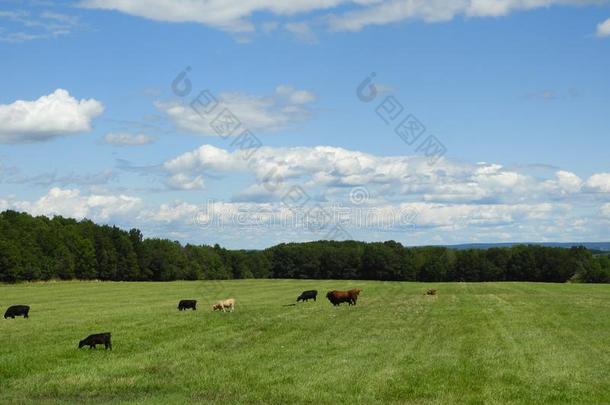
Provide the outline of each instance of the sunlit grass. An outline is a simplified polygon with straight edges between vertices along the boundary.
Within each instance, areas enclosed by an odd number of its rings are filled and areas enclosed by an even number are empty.
[[[287,280],[243,280],[214,282],[129,283],[67,282],[0,285],[0,306],[3,312],[10,304],[30,304],[30,319],[0,320],[0,403],[112,402],[141,403],[249,403],[302,404],[337,403],[474,403],[575,403],[601,404],[610,402],[610,286],[515,283],[449,283],[427,284],[387,282]],[[334,307],[323,297],[328,289],[363,288],[357,307]],[[113,351],[77,349],[78,341],[92,333],[108,331],[113,333]],[[216,300],[232,297],[237,300],[235,313],[212,312],[211,306]],[[288,306],[305,289],[319,289],[318,301]],[[177,311],[179,299],[198,299],[198,311]],[[426,288],[438,288],[438,296],[423,296]]]

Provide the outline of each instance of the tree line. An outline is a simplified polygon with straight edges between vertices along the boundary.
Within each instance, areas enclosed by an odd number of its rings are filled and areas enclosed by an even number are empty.
[[[78,221],[58,216],[51,219],[43,216],[34,217],[28,214],[9,210],[0,213],[0,282],[8,282],[62,279],[93,279],[123,281],[156,281],[214,279],[270,278],[359,279],[405,281],[518,281],[561,282],[571,281],[605,283],[610,282],[610,258],[606,255],[595,255],[584,247],[563,248],[523,245],[482,250],[474,249],[459,250],[443,247],[406,247],[395,241],[369,243],[353,241],[324,241],[280,244],[264,250],[230,250],[217,246],[195,245],[155,238],[145,238],[137,228],[126,231],[114,226],[98,225],[89,220]]]

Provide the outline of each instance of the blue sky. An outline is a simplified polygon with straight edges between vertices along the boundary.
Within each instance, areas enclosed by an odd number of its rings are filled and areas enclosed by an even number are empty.
[[[220,243],[229,247],[260,248],[279,242],[335,238],[370,240],[394,239],[409,245],[474,242],[527,241],[607,241],[610,222],[610,114],[610,2],[529,0],[381,1],[279,1],[155,0],[9,1],[0,4],[0,209],[16,209],[38,215],[61,215],[142,229],[145,234],[198,243]],[[415,117],[426,129],[411,146],[404,142],[393,130],[408,115]],[[211,122],[226,107],[242,124],[231,137],[219,136]],[[205,89],[220,102],[211,116],[199,116],[189,105]],[[377,97],[368,103],[357,98],[357,88],[373,71]],[[182,97],[172,90],[172,82],[188,66],[191,91]],[[235,142],[246,128],[257,138],[260,147],[242,151]],[[387,124],[379,115],[390,103],[402,112]],[[420,146],[430,139],[438,141],[435,155]],[[277,184],[269,185],[269,173],[279,175]],[[294,191],[307,198],[295,202]]]

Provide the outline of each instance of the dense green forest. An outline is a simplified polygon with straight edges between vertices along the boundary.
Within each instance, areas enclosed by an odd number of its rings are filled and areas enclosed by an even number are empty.
[[[24,280],[79,279],[166,281],[180,279],[298,278],[394,280],[415,281],[481,281],[610,282],[610,259],[603,255],[594,255],[584,247],[575,247],[570,249],[525,245],[503,248],[457,250],[441,247],[422,247],[408,248],[394,241],[370,243],[351,241],[324,241],[282,244],[260,251],[228,250],[217,246],[198,246],[160,239],[144,239],[142,233],[136,229],[125,231],[113,226],[98,225],[88,220],[78,221],[61,217],[36,217],[13,211],[0,212],[0,282],[14,282]]]

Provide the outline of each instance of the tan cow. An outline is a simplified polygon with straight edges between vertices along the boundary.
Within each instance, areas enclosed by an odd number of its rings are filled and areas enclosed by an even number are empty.
[[[227,308],[230,312],[233,312],[235,307],[235,299],[231,298],[230,299],[222,300],[217,302],[213,305],[213,309],[214,311],[218,310],[222,310],[224,313]]]

